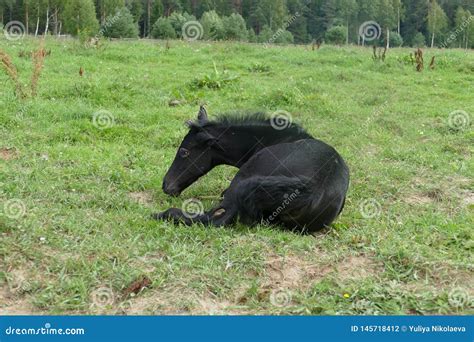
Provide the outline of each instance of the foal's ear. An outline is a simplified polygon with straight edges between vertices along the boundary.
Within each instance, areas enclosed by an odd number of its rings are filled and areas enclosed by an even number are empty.
[[[204,123],[208,121],[208,115],[206,110],[204,106],[202,105],[201,104],[198,114],[198,122],[200,123]]]

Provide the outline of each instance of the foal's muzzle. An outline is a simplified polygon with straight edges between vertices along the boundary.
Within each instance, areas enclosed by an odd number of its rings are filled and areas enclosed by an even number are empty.
[[[177,186],[172,183],[171,184],[164,180],[162,186],[164,193],[173,196],[179,196],[181,192],[181,191]]]

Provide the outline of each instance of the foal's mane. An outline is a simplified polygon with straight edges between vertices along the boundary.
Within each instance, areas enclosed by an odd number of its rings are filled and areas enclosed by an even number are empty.
[[[272,127],[272,119],[266,112],[232,112],[231,113],[219,114],[213,119],[203,122],[196,121],[188,123],[191,128],[223,127],[227,128],[230,127],[245,127],[250,129],[260,127]],[[291,122],[284,130],[290,135],[301,135],[311,137],[302,127],[295,123]]]
[[[229,112],[231,113],[218,114],[216,118],[207,122],[210,124],[228,126],[256,126],[269,125],[271,120],[265,112],[257,112],[253,113],[249,112]]]

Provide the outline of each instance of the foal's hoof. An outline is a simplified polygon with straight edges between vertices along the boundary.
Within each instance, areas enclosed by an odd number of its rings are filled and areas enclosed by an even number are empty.
[[[150,215],[150,218],[154,220],[160,220],[162,219],[161,214],[162,213],[154,213]]]
[[[165,212],[153,213],[151,216],[152,219],[157,220],[164,220],[169,218],[169,216],[168,211],[163,211]]]
[[[180,212],[180,210],[176,208],[171,208],[159,213],[155,213],[151,215],[151,218],[155,220],[168,220],[178,213]]]

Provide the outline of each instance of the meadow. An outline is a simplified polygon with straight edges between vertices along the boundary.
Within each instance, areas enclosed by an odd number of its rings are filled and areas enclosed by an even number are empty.
[[[265,46],[240,43],[136,40],[105,42],[97,48],[85,46],[77,40],[45,39],[46,57],[36,97],[19,98],[9,77],[1,69],[0,78],[0,314],[303,314],[473,314],[474,278],[472,123],[474,79],[474,51],[424,49],[425,68],[418,73],[407,48],[390,49],[384,61],[372,58],[372,48],[325,46],[313,50],[311,46]],[[211,118],[220,113],[244,110],[284,111],[316,137],[336,147],[351,169],[351,183],[344,211],[331,227],[313,235],[302,235],[262,225],[219,229],[196,225],[189,227],[150,220],[150,215],[194,197],[210,209],[237,171],[225,165],[217,168],[175,198],[162,193],[161,182],[187,129],[184,122],[195,117],[200,104],[205,104]],[[38,48],[39,40],[28,38],[11,42],[1,37],[0,48],[11,56],[23,84],[27,84],[32,73],[31,52]],[[432,56],[436,56],[433,69],[428,66]]]

